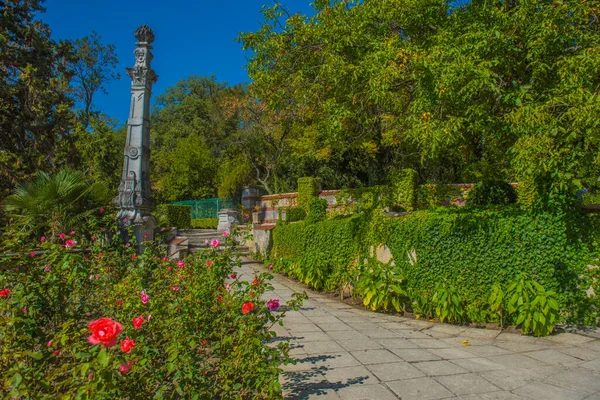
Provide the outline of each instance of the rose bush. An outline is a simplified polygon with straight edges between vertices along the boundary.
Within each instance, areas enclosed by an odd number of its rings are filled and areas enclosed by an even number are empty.
[[[18,256],[4,259],[0,276],[0,367],[3,376],[2,395],[9,398],[69,398],[110,399],[192,398],[205,399],[256,398],[271,399],[282,398],[278,380],[279,366],[289,361],[287,341],[274,341],[275,333],[269,329],[285,315],[273,301],[268,305],[260,298],[264,292],[272,289],[268,274],[259,275],[250,283],[233,278],[233,267],[242,263],[233,252],[235,232],[223,239],[219,246],[181,260],[166,260],[163,247],[148,244],[143,254],[136,256],[133,244],[128,246],[123,243],[108,210],[102,211],[90,232],[71,232],[38,240],[34,255],[30,255],[32,249],[20,240],[5,241],[5,249]],[[294,309],[302,299],[298,296],[296,300],[286,303],[286,309]]]

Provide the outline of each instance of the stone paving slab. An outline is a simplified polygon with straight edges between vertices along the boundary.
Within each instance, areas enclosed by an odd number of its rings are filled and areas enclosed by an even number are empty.
[[[425,399],[504,400],[600,399],[600,341],[590,334],[564,333],[545,338],[538,338],[497,331],[442,324],[371,312],[350,306],[280,275],[275,275],[273,282],[274,290],[265,294],[266,298],[279,298],[282,304],[295,292],[306,292],[309,297],[299,311],[287,313],[284,327],[273,326],[277,336],[273,341],[290,340],[290,353],[296,360],[296,364],[284,366],[280,379],[286,399],[380,400],[395,399]],[[261,265],[246,258],[238,274],[242,279],[251,280],[256,271],[266,271]]]

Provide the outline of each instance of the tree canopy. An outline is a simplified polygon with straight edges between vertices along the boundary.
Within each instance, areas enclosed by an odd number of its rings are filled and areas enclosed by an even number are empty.
[[[452,2],[441,0],[339,1],[315,1],[315,16],[291,15],[278,3],[263,10],[265,20],[260,31],[239,35],[244,48],[253,52],[247,67],[253,82],[249,91],[301,133],[290,140],[295,158],[322,167],[347,156],[347,164],[356,163],[352,171],[357,184],[372,184],[385,178],[389,170],[410,167],[417,169],[423,182],[467,182],[483,179],[544,180],[551,192],[570,192],[598,177],[598,158],[600,59],[600,9],[595,1],[492,1],[474,0],[458,7]]]

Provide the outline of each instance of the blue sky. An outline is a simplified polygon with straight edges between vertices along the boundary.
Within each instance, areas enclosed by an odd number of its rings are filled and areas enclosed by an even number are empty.
[[[139,25],[149,24],[155,34],[153,67],[160,77],[152,92],[154,97],[179,80],[191,75],[215,75],[218,81],[232,84],[249,81],[244,67],[247,55],[242,51],[239,43],[234,40],[239,33],[259,29],[262,18],[260,11],[263,4],[272,4],[272,0],[231,0],[227,1],[159,0],[134,1],[128,0],[45,0],[46,13],[40,15],[40,19],[49,24],[54,39],[76,39],[89,34],[94,30],[102,36],[103,43],[114,43],[119,61],[118,72],[122,75],[121,79],[110,84],[108,95],[98,94],[94,100],[96,108],[117,120],[125,122],[128,113],[130,81],[125,74],[125,68],[134,65],[135,38],[132,34]],[[311,13],[310,0],[282,0],[291,12]]]

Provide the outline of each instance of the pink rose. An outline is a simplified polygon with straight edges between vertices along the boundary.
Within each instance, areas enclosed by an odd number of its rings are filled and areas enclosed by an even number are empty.
[[[179,260],[177,261],[177,265],[179,268],[183,268],[185,264],[183,260]]]
[[[99,210],[101,214],[102,213],[105,211],[103,207],[102,206]]]
[[[51,347],[52,345],[52,341],[50,341],[47,343],[47,347]]]
[[[51,267],[49,266],[45,266],[44,270],[45,272],[49,272],[51,269]]]
[[[69,234],[71,236],[73,236],[77,233],[75,231],[71,231]]]
[[[273,311],[277,310],[280,306],[279,301],[278,299],[270,299],[267,303],[267,308],[268,306],[269,310]]]
[[[129,362],[120,365],[119,371],[124,374],[128,374],[126,373],[130,370],[134,363],[133,361],[129,361]]]
[[[59,236],[60,239],[65,239],[65,236],[67,236],[63,233],[62,232]]]
[[[220,244],[219,240],[214,239],[214,240],[211,241],[211,245],[213,248],[217,248]]]
[[[45,242],[46,241],[46,237],[44,236],[43,235],[40,239],[40,242]]]
[[[269,270],[273,270],[273,264],[270,264],[268,267]]]
[[[68,248],[72,248],[76,246],[77,242],[78,241],[76,241],[69,239],[65,241],[65,247]]]
[[[30,257],[34,257],[35,256],[35,252],[31,252],[29,255]]]
[[[105,347],[110,347],[116,345],[118,336],[122,331],[122,326],[117,322],[109,318],[100,318],[100,319],[90,322],[88,326],[92,334],[92,335],[88,337],[88,342],[91,344],[101,344]]]
[[[149,296],[146,293],[144,289],[140,294],[141,294],[141,300],[143,304],[147,304],[149,300]]]
[[[92,234],[91,238],[93,241],[97,240],[97,236],[93,235]]]
[[[224,236],[222,237],[228,237],[229,236],[229,232],[228,231],[224,231],[222,235]]]

